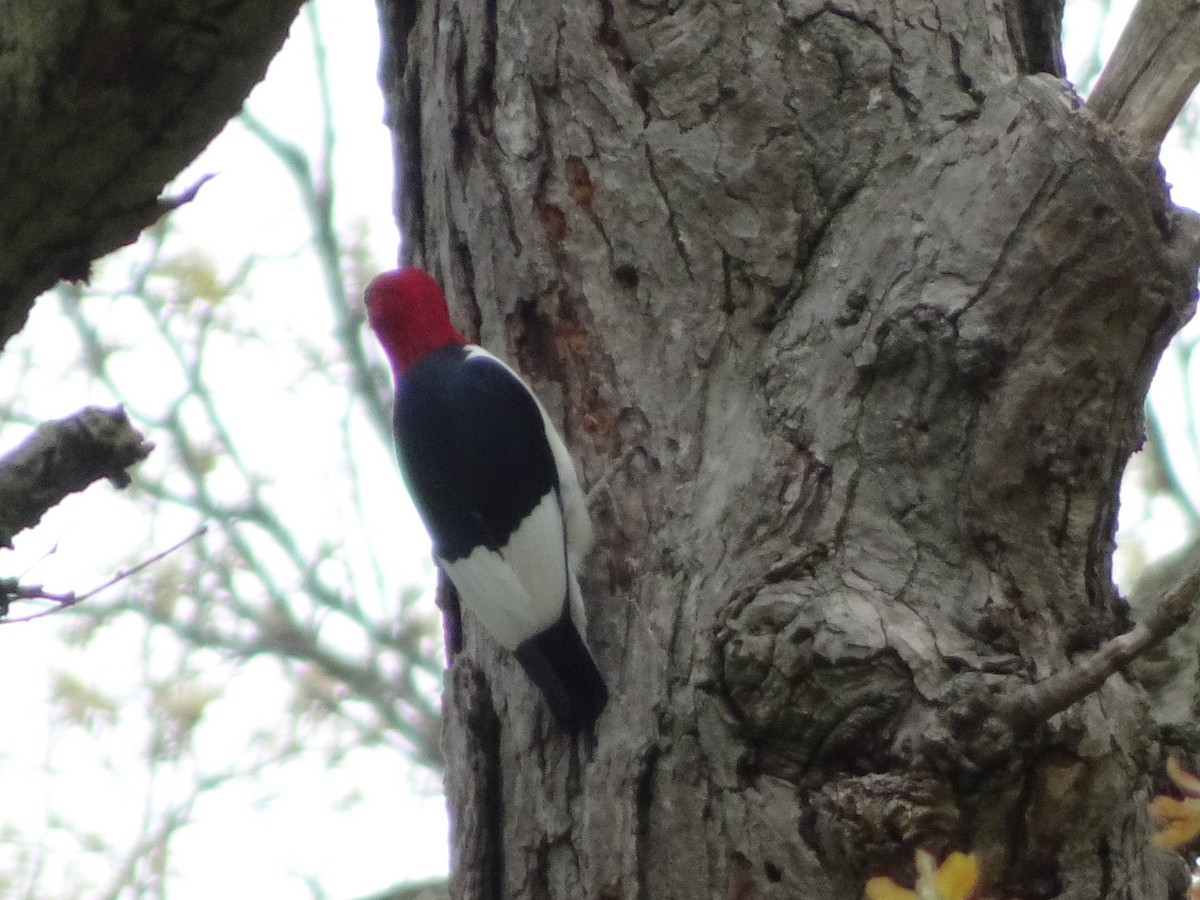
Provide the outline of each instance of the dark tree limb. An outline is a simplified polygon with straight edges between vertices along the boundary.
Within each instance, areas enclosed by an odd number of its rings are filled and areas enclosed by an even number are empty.
[[[64,419],[43,424],[24,442],[0,460],[0,545],[9,547],[15,534],[36,524],[45,512],[71,493],[82,490],[99,478],[108,478],[119,488],[130,482],[126,469],[145,458],[154,447],[131,425],[123,409],[104,409],[89,407]]]
[[[1139,149],[1156,151],[1200,79],[1200,2],[1196,0],[1141,0],[1121,36],[1111,58],[1101,74],[1087,105],[1100,119],[1110,124]]]
[[[1023,74],[1046,73],[1062,78],[1066,76],[1066,68],[1062,50],[1061,37],[1064,0],[1009,0],[1004,9],[1006,23],[1014,54]]]
[[[91,261],[129,242],[179,201],[159,199],[162,190],[200,151],[236,112],[279,48],[300,5],[300,0],[206,4],[175,2],[139,4],[106,0],[34,2],[18,0],[0,5],[0,123],[0,187],[6,200],[0,209],[0,345],[21,328],[35,297],[62,279],[86,280]]]

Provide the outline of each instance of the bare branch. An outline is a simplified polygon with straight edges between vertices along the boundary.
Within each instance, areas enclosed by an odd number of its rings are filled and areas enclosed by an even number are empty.
[[[127,570],[120,570],[109,580],[82,594],[78,595],[73,592],[62,594],[44,592],[41,588],[13,586],[6,596],[0,595],[0,625],[31,621],[77,605],[116,584],[139,573],[148,567],[158,562],[207,532],[208,526],[204,525],[174,544]],[[18,618],[4,618],[9,600],[14,599],[41,599],[54,601],[57,606]],[[5,583],[0,580],[0,589],[5,588]]]
[[[1200,594],[1200,572],[1186,579],[1160,603],[1146,619],[1127,632],[1111,639],[1084,660],[1018,692],[1008,703],[1007,718],[1018,727],[1028,727],[1046,720],[1097,690],[1110,676],[1128,665],[1141,655],[1171,635],[1189,620]]]
[[[9,547],[15,534],[36,524],[44,513],[71,493],[82,490],[100,478],[108,478],[118,487],[125,487],[131,481],[125,469],[146,458],[153,447],[131,424],[123,408],[105,409],[89,407],[64,419],[40,425],[32,436],[0,460],[0,545]]]
[[[1109,62],[1102,72],[1087,105],[1102,121],[1110,124],[1139,150],[1156,151],[1200,79],[1200,2],[1196,0],[1141,0],[1121,36]]]
[[[379,374],[372,367],[362,343],[363,307],[359,296],[349,296],[344,277],[342,247],[333,218],[333,192],[331,167],[335,146],[329,80],[324,46],[318,36],[314,48],[314,67],[321,99],[322,125],[322,154],[316,161],[317,171],[301,147],[282,138],[248,110],[243,111],[239,120],[283,165],[292,177],[314,229],[313,241],[336,322],[337,334],[350,366],[356,395],[364,405],[371,423],[385,444],[391,443],[391,419],[387,396],[379,392]],[[314,34],[321,34],[315,26],[316,8],[309,8],[314,22]]]

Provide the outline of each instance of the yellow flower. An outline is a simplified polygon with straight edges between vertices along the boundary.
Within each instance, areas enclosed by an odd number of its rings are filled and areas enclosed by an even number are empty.
[[[888,877],[873,877],[865,887],[865,900],[969,900],[980,880],[979,866],[973,854],[953,853],[935,868],[933,857],[925,851],[919,850],[916,855],[918,875],[914,891],[904,888]]]
[[[1150,811],[1165,823],[1165,827],[1153,836],[1154,845],[1169,849],[1189,843],[1200,834],[1200,778],[1182,768],[1175,758],[1171,756],[1167,763],[1167,773],[1176,786],[1186,795],[1183,800],[1161,795],[1156,796],[1150,803]]]

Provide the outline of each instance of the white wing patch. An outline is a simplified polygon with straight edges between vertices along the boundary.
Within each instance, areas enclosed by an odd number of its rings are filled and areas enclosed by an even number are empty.
[[[563,547],[563,525],[556,496],[552,493],[545,496],[512,534],[506,547],[498,552],[479,546],[467,557],[452,562],[438,561],[456,587],[462,601],[474,614],[489,633],[505,648],[513,651],[519,644],[553,625],[561,614],[569,578],[573,588],[572,602],[580,593],[573,575],[568,572]],[[573,620],[576,604],[572,603]]]

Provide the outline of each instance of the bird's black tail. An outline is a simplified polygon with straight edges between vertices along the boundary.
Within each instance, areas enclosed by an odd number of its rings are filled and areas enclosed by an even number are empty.
[[[561,727],[572,733],[590,730],[607,703],[608,690],[591,654],[570,616],[568,605],[564,604],[563,613],[554,625],[519,645],[515,651],[515,657],[545,696],[554,715]]]

